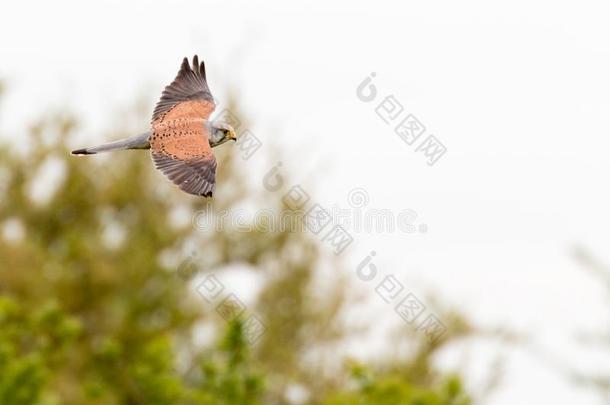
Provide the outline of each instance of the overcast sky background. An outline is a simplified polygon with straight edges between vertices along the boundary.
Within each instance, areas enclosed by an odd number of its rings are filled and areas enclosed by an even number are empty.
[[[83,2],[59,0],[50,2],[13,2],[3,5],[0,29],[0,76],[9,84],[0,115],[0,130],[19,141],[20,131],[43,112],[65,107],[82,117],[81,143],[100,142],[104,132],[120,121],[117,112],[132,105],[138,97],[149,97],[151,111],[161,89],[173,79],[182,57],[196,53],[205,59],[211,90],[221,102],[231,88],[236,90],[251,130],[266,145],[282,145],[282,166],[313,193],[322,205],[348,207],[347,196],[355,187],[366,190],[369,208],[417,211],[419,223],[428,225],[427,233],[357,233],[347,261],[351,270],[373,249],[379,269],[393,273],[419,295],[434,290],[481,326],[509,326],[520,333],[531,334],[537,344],[578,369],[610,374],[610,354],[581,346],[576,340],[577,333],[606,330],[610,326],[605,291],[570,254],[573,244],[585,245],[602,261],[610,264],[609,240],[608,135],[610,127],[610,9],[605,1],[572,3],[515,1],[503,5],[487,2],[310,2],[306,5],[283,1],[211,2],[179,1]],[[573,385],[538,357],[526,351],[481,342],[456,348],[439,361],[446,367],[467,366],[470,385],[474,390],[485,364],[498,350],[506,355],[507,373],[502,385],[486,402],[494,405],[523,403],[602,403],[591,390]],[[447,147],[447,153],[431,168],[423,155],[401,141],[373,110],[386,95],[393,95]],[[399,320],[370,287],[355,279],[354,286],[370,293],[365,312]],[[379,95],[372,104],[358,100],[355,87],[373,71]],[[253,175],[247,165],[256,163],[244,162],[244,175]]]

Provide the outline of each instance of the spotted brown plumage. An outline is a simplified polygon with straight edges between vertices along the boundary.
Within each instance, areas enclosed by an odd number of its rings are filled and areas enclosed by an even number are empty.
[[[153,113],[151,137],[149,141],[153,160],[156,168],[160,170],[182,190],[191,194],[206,196],[212,196],[215,184],[216,161],[208,140],[209,136],[206,123],[215,108],[214,101],[206,82],[204,62],[199,63],[195,55],[192,68],[185,57],[176,79],[165,89]]]
[[[229,124],[216,120],[210,122],[210,116],[215,108],[214,100],[207,84],[204,62],[199,63],[198,58],[195,54],[192,66],[185,57],[174,81],[164,89],[162,95],[153,112],[150,131],[137,136],[93,147],[74,150],[73,155],[92,155],[104,152],[129,149],[150,149],[154,165],[182,190],[191,194],[208,197],[213,196],[215,185],[216,162],[212,149],[230,140],[236,141],[235,131]]]

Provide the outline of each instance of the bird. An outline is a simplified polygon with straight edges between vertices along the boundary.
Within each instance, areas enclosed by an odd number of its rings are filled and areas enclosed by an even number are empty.
[[[154,166],[159,170],[183,191],[196,196],[212,197],[215,190],[215,182],[217,163],[212,149],[230,140],[237,141],[237,136],[232,126],[220,120],[210,120],[210,116],[216,108],[215,102],[207,83],[204,60],[199,63],[198,55],[194,55],[191,65],[185,56],[178,73],[172,83],[166,86],[153,112],[149,131],[142,134],[97,146],[73,150],[71,155],[92,155],[104,152],[133,149],[140,150],[150,150]]]

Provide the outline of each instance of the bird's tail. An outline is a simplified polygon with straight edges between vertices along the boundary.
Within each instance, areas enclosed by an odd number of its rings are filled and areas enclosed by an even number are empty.
[[[150,149],[150,145],[149,140],[150,132],[147,132],[140,135],[116,141],[97,146],[86,148],[78,149],[71,152],[72,155],[88,155],[117,150],[136,149]]]

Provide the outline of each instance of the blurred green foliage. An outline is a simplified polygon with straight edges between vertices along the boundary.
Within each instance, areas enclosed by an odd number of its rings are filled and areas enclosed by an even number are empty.
[[[358,338],[358,331],[345,324],[341,315],[351,297],[339,270],[327,276],[322,289],[315,272],[323,265],[339,268],[342,264],[322,254],[316,241],[305,233],[256,229],[242,233],[228,227],[219,231],[198,232],[190,221],[175,221],[174,212],[181,210],[191,219],[197,211],[230,209],[247,203],[278,210],[282,207],[280,196],[261,191],[244,180],[244,163],[230,147],[219,148],[219,188],[213,202],[184,195],[154,170],[147,152],[131,151],[90,158],[70,157],[69,147],[79,130],[75,118],[57,113],[37,121],[25,134],[16,134],[0,148],[0,238],[0,404],[290,404],[287,392],[296,386],[306,393],[296,402],[311,404],[470,404],[458,377],[439,374],[431,364],[435,351],[468,329],[460,317],[449,327],[453,332],[434,344],[405,332],[400,335],[414,346],[413,356],[381,360],[367,365],[350,363],[339,354],[346,337]],[[211,306],[193,291],[192,281],[199,273],[221,273],[230,265],[242,265],[265,280],[252,310],[265,323],[266,331],[255,345],[248,345],[241,316],[226,322]],[[195,329],[210,324],[216,344],[197,344]],[[194,245],[196,264],[186,273],[178,272]],[[131,128],[103,136],[108,140],[130,135]],[[148,119],[130,111],[130,119]]]
[[[469,404],[470,400],[465,394],[458,377],[448,377],[446,381],[434,389],[418,387],[405,382],[404,376],[398,375],[386,375],[378,377],[369,375],[365,369],[358,367],[353,370],[353,375],[357,383],[357,389],[345,392],[331,394],[328,399],[324,401],[324,405],[340,405],[357,404],[384,405],[405,404],[440,405],[444,404],[465,405]]]

